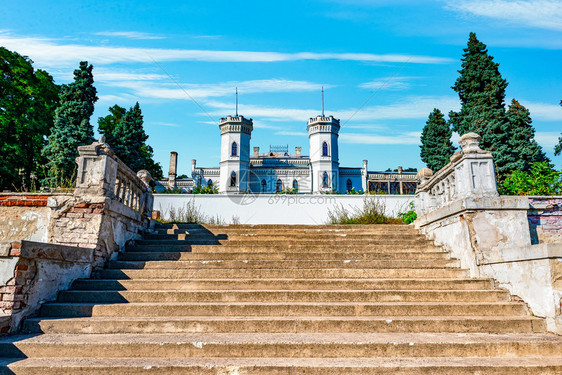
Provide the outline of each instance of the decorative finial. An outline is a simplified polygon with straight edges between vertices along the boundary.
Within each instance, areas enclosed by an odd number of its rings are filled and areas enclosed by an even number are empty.
[[[238,117],[238,95],[237,86],[236,89],[236,117]]]

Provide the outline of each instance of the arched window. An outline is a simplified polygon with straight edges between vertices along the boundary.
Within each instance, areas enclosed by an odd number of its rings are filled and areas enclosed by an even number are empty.
[[[281,192],[283,189],[283,184],[281,180],[279,178],[276,183],[276,192]]]
[[[295,178],[295,180],[293,180],[293,189],[298,192],[298,182]]]
[[[207,185],[207,186],[212,187],[213,185],[213,181],[212,180],[208,180]]]
[[[231,174],[230,185],[231,187],[235,187],[236,185],[236,173],[233,171]]]
[[[231,152],[231,156],[237,156],[237,143],[235,142],[232,143]]]
[[[323,142],[322,147],[322,156],[328,156],[328,146],[326,142]]]
[[[353,186],[352,187],[352,182],[349,178],[346,183],[346,189],[348,192],[352,190]]]
[[[266,191],[267,184],[265,179],[262,179],[261,184],[261,192],[263,193],[267,192]]]
[[[327,172],[324,172],[323,176],[322,177],[322,187],[324,188],[328,188],[329,186],[329,178]]]

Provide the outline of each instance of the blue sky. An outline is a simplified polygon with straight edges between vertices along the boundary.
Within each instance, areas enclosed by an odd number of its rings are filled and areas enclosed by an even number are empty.
[[[192,157],[201,166],[219,166],[219,140],[218,119],[234,112],[235,86],[240,92],[240,113],[255,120],[251,144],[267,151],[271,145],[303,146],[303,153],[308,152],[307,119],[321,112],[321,86],[325,87],[326,112],[340,118],[343,124],[340,134],[340,165],[361,167],[363,158],[369,160],[369,170],[383,170],[389,167],[423,167],[419,155],[419,136],[430,111],[435,107],[446,113],[459,108],[458,97],[450,88],[458,75],[460,59],[470,31],[474,31],[500,65],[500,72],[509,82],[506,101],[516,98],[530,109],[539,142],[558,166],[562,167],[562,157],[554,157],[553,148],[562,129],[562,108],[558,104],[562,98],[562,1],[531,0],[525,1],[486,0],[472,1],[344,0],[282,1],[117,1],[3,0],[0,6],[0,45],[30,57],[35,67],[49,70],[59,84],[69,82],[80,60],[92,62],[99,99],[92,122],[97,127],[97,118],[106,115],[113,104],[129,107],[139,100],[145,118],[145,127],[156,158],[167,172],[170,151],[179,151],[179,173],[190,174]]]

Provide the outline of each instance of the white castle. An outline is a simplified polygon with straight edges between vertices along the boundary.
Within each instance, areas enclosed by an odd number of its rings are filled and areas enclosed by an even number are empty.
[[[363,160],[363,166],[359,168],[340,167],[338,141],[340,121],[332,116],[320,115],[309,119],[307,127],[309,139],[309,156],[301,155],[301,147],[295,147],[295,153],[289,153],[288,147],[270,147],[269,152],[260,154],[259,147],[253,147],[253,153],[250,152],[250,141],[253,128],[253,120],[237,115],[220,119],[219,126],[221,134],[221,147],[220,166],[213,168],[197,167],[196,160],[192,160],[192,179],[176,180],[177,152],[172,152],[169,177],[160,183],[170,188],[179,188],[189,192],[194,185],[207,186],[211,185],[218,188],[219,193],[274,193],[292,190],[298,193],[327,193],[331,192],[344,193],[353,190],[360,192],[381,192],[391,194],[413,194],[417,184],[415,173],[402,172],[401,166],[396,172],[367,172],[367,160]]]

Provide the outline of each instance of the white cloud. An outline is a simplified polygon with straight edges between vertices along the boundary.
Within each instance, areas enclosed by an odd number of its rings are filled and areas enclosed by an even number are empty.
[[[440,64],[452,62],[452,59],[439,57],[395,54],[343,53],[322,53],[308,52],[286,53],[275,52],[241,51],[196,50],[178,49],[139,48],[123,47],[92,46],[77,44],[64,44],[51,39],[36,37],[17,37],[7,33],[0,33],[0,45],[28,56],[42,67],[48,67],[75,66],[79,61],[84,60],[97,64],[130,63],[136,62],[145,63],[151,63],[155,61],[194,61],[217,62],[277,62],[311,60],[341,60],[367,62],[405,62],[425,64]]]
[[[347,121],[351,119],[365,125],[366,122],[374,122],[380,120],[411,119],[425,119],[434,108],[440,108],[445,114],[450,110],[460,110],[460,105],[458,99],[451,97],[406,97],[401,101],[393,104],[369,106],[358,110],[358,108],[352,108],[330,111],[326,114],[331,114],[340,119],[343,126]],[[306,121],[311,117],[320,113],[319,109],[306,109],[275,107],[241,104],[238,111],[248,117],[264,118],[270,121],[296,121],[301,122]],[[214,101],[207,101],[205,104],[209,107],[217,109],[209,112],[213,116],[220,116],[224,115],[224,110],[232,108],[231,104]]]
[[[415,145],[420,143],[421,132],[406,132],[404,133],[390,134],[386,133],[385,135],[375,134],[344,133],[340,134],[340,139],[343,143],[364,144],[408,145]]]
[[[304,137],[308,137],[308,133],[304,132],[292,131],[280,131],[275,133],[276,135],[293,136]]]
[[[448,7],[451,9],[476,15],[506,21],[512,24],[530,26],[530,27],[562,31],[562,1],[548,0],[506,1],[508,0],[478,0],[474,1],[458,0],[448,2]]]
[[[411,87],[411,80],[419,78],[417,77],[403,77],[398,76],[394,77],[386,77],[374,80],[360,84],[357,86],[364,89],[373,90],[403,90],[407,89]]]
[[[153,122],[151,123],[159,126],[172,127],[180,127],[180,125],[174,123],[160,122]]]
[[[546,151],[552,151],[553,148],[558,144],[558,140],[562,135],[560,132],[536,132],[535,135],[535,140],[543,147],[547,149]]]
[[[108,31],[104,32],[98,32],[93,34],[95,35],[115,37],[119,37],[131,39],[146,40],[166,39],[164,37],[146,33],[142,32],[129,31],[127,32],[111,32]]]
[[[131,90],[134,95],[145,98],[164,99],[180,99],[191,100],[190,96],[193,98],[202,98],[232,96],[234,98],[236,86],[242,101],[245,94],[260,93],[285,92],[320,91],[322,87],[333,87],[331,86],[305,81],[297,81],[277,79],[223,82],[214,84],[199,84],[181,83],[178,85],[169,81],[168,76],[144,74],[140,76],[147,79],[151,76],[167,80],[169,82],[152,82],[144,80],[135,80],[135,74],[130,75],[131,80],[119,80],[111,81],[106,74],[104,79],[108,86],[125,88]],[[122,74],[116,73],[116,77],[127,74]]]
[[[529,109],[532,119],[536,120],[549,121],[562,121],[562,107],[558,103],[554,104],[547,103],[531,102],[526,101],[522,100],[521,103],[522,104]]]

